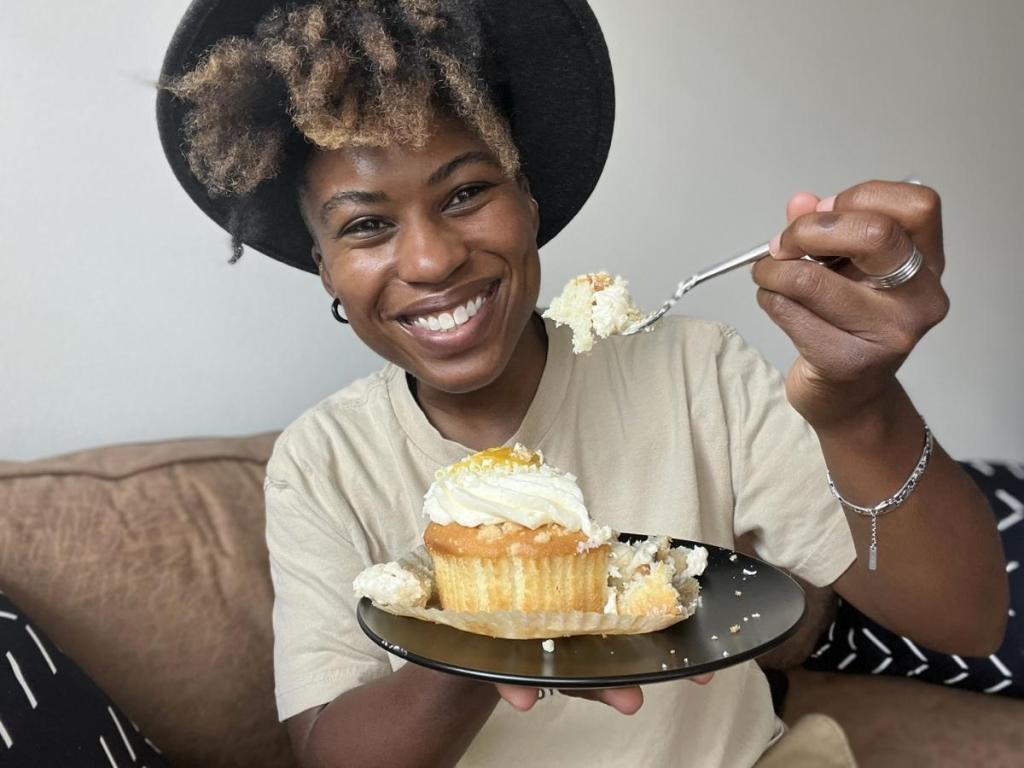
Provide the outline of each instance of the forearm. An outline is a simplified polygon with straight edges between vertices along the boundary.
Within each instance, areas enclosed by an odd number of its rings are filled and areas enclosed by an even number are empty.
[[[414,664],[407,664],[395,673],[342,694],[318,713],[308,731],[297,739],[293,735],[303,768],[357,767],[362,766],[455,766],[491,714],[499,698],[494,686],[430,670]]]
[[[847,511],[859,559],[836,583],[836,590],[865,613],[895,631],[912,638],[933,649],[969,655],[984,655],[996,650],[1003,635],[1007,615],[1008,595],[1004,556],[993,516],[982,494],[962,469],[937,445],[918,486],[903,505],[878,519],[878,570],[867,569],[871,518]],[[849,422],[817,431],[823,452],[838,490],[852,503],[868,507],[892,495],[906,480],[921,455],[924,437],[921,419],[903,389],[897,383],[876,405],[863,409]]]

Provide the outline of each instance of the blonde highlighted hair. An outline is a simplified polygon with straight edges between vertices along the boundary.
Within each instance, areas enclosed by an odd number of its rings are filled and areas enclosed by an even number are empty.
[[[186,151],[191,170],[213,196],[250,196],[263,182],[280,174],[297,133],[312,147],[329,150],[346,146],[425,145],[432,117],[438,110],[448,111],[466,123],[492,149],[506,172],[513,176],[519,169],[519,159],[506,118],[498,109],[484,78],[484,47],[477,10],[471,0],[323,0],[316,4],[274,9],[261,20],[253,37],[229,37],[215,44],[190,71],[161,85],[191,105],[185,124]]]

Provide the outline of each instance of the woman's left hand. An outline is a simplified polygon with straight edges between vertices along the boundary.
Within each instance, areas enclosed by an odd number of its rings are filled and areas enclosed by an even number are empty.
[[[793,341],[800,355],[787,376],[787,399],[816,430],[841,424],[872,402],[881,402],[896,383],[895,373],[924,334],[947,314],[949,300],[939,281],[944,267],[940,202],[935,190],[914,184],[873,181],[854,186],[836,196],[822,200],[806,192],[793,196],[787,208],[788,228],[772,242],[772,257],[761,260],[752,268],[760,305]],[[864,276],[888,274],[906,262],[916,245],[925,262],[914,278],[894,290],[873,289]],[[806,254],[821,257],[845,257],[849,260],[834,270],[800,258]]]

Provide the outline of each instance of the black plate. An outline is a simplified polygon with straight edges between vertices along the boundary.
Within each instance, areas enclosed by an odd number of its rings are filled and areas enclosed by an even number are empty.
[[[374,642],[398,657],[433,669],[488,681],[558,688],[613,687],[661,682],[718,670],[758,656],[793,635],[805,614],[804,590],[787,574],[761,560],[708,544],[675,539],[672,545],[705,546],[709,554],[707,567],[700,580],[702,603],[692,617],[661,631],[639,635],[554,637],[554,653],[544,652],[540,640],[495,639],[412,618],[396,616],[376,608],[367,598],[360,600],[356,613],[361,628]],[[621,540],[630,541],[646,538],[633,534],[620,534]]]

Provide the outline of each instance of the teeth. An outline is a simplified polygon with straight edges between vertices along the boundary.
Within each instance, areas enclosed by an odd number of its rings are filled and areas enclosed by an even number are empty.
[[[434,331],[447,331],[462,325],[479,312],[486,300],[486,294],[481,294],[462,305],[457,307],[452,310],[435,315],[421,315],[411,320],[412,324],[418,327]]]

